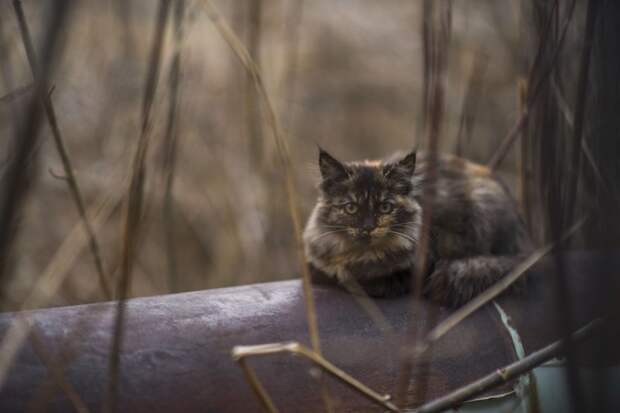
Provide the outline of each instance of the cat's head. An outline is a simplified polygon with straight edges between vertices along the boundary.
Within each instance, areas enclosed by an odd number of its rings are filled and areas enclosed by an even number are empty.
[[[367,161],[344,163],[337,160],[321,148],[319,154],[319,166],[321,177],[319,202],[314,214],[317,236],[333,231],[330,237],[335,237],[362,246],[366,245],[385,246],[414,246],[417,242],[421,218],[421,207],[411,195],[413,188],[413,178],[416,166],[416,153],[413,151],[392,161]]]

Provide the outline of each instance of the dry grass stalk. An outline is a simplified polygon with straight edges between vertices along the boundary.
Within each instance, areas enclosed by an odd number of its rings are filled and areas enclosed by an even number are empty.
[[[251,76],[258,93],[262,97],[267,114],[267,122],[271,130],[274,140],[279,160],[283,169],[286,185],[290,215],[293,223],[303,284],[309,330],[313,349],[320,354],[320,344],[317,320],[309,273],[307,268],[301,233],[301,220],[298,208],[298,197],[293,177],[291,160],[287,142],[284,136],[270,96],[267,92],[259,69],[247,50],[219,14],[210,1],[204,0],[203,3],[208,16],[220,34],[231,48],[246,70]]]
[[[39,98],[43,104],[48,122],[51,129],[54,142],[62,163],[66,181],[69,187],[72,197],[89,238],[89,246],[98,276],[100,287],[104,294],[105,298],[112,299],[112,291],[105,273],[100,251],[99,245],[91,224],[88,220],[85,205],[72,165],[70,157],[64,143],[50,94],[45,91],[41,91]],[[20,0],[14,0],[13,4],[16,13],[22,39],[30,67],[35,81],[40,77],[40,71],[38,61],[32,41],[30,31],[28,27]]]
[[[58,249],[35,285],[32,291],[20,306],[21,310],[44,306],[58,290],[64,281],[73,265],[88,243],[88,236],[84,229],[83,225],[80,221],[74,227]],[[0,345],[0,388],[5,381],[15,355],[30,332],[30,324],[25,322],[21,318],[17,318],[7,331]],[[89,211],[89,219],[95,232],[99,230],[112,214],[121,200],[122,192],[118,189],[124,187],[117,181],[111,185],[111,191],[100,198]]]
[[[176,211],[173,194],[177,161],[178,145],[178,127],[177,110],[180,91],[179,86],[179,79],[181,75],[181,53],[184,31],[183,22],[185,10],[185,1],[177,1],[174,6],[174,42],[173,57],[168,76],[169,98],[168,112],[165,135],[163,168],[164,176],[164,193],[162,217],[165,236],[169,290],[175,292],[179,291],[177,280],[177,255],[175,235],[175,229],[176,225],[175,216]]]
[[[247,365],[245,358],[239,358],[237,361],[240,366],[241,367],[247,382],[249,383],[264,409],[270,413],[280,413],[271,399],[254,371],[251,367]]]
[[[430,241],[430,231],[432,215],[432,206],[436,190],[438,152],[444,106],[444,92],[446,79],[447,57],[451,28],[451,2],[447,0],[436,2],[425,0],[423,7],[422,33],[424,49],[424,88],[426,93],[423,97],[424,118],[426,134],[426,143],[428,147],[428,175],[421,202],[422,208],[422,223],[420,239],[415,258],[415,267],[413,271],[413,281],[412,310],[422,295],[423,286],[428,264],[427,260]],[[397,403],[402,406],[406,405],[409,387],[412,380],[412,372],[423,373],[415,370],[415,359],[410,357],[411,353],[405,352],[397,380],[396,389]],[[415,324],[411,323],[408,328],[407,346],[414,346],[419,334]],[[426,374],[421,374],[422,380],[415,389],[423,400],[426,390]],[[436,316],[433,310],[427,314],[426,325],[432,325]]]
[[[566,346],[564,340],[559,340],[527,356],[484,377],[458,389],[447,395],[426,404],[414,410],[406,410],[410,413],[435,413],[445,411],[460,406],[464,402],[480,395],[489,390],[527,373],[547,361],[562,354],[566,351]],[[595,319],[571,334],[570,341],[575,342],[582,341],[590,337],[603,327],[603,319]]]
[[[314,351],[296,342],[290,342],[288,343],[274,343],[252,346],[235,346],[232,351],[232,356],[242,367],[255,392],[267,410],[272,413],[277,411],[275,406],[262,386],[256,375],[249,365],[245,362],[245,358],[275,354],[284,352],[302,356],[308,359],[326,372],[376,404],[391,411],[396,412],[400,410],[390,401],[391,397],[388,395],[382,395],[372,390],[325,359]]]
[[[572,20],[573,14],[575,8],[576,0],[572,0],[569,10],[562,26],[556,48],[549,52],[547,48],[547,41],[553,29],[551,22],[551,18],[548,19],[539,46],[538,52],[530,71],[527,83],[528,86],[526,103],[521,112],[519,117],[504,139],[502,141],[488,163],[488,167],[492,170],[496,170],[508,153],[514,143],[521,134],[530,114],[530,109],[535,102],[549,80],[554,69],[563,46],[568,28]],[[548,65],[543,68],[543,57],[548,52],[550,56]],[[556,0],[553,5],[553,10],[550,15],[559,8],[559,1]],[[535,79],[534,74],[542,74]]]
[[[252,74],[246,72],[244,82],[244,102],[245,110],[246,132],[249,139],[249,151],[251,164],[261,172],[263,172],[264,147],[263,142],[263,124],[261,119],[260,98],[258,91],[255,86]],[[256,64],[257,70],[261,71],[261,56],[262,22],[263,0],[253,0],[247,3],[246,18],[247,29],[246,32],[246,41],[248,53],[252,61]]]
[[[463,100],[456,142],[455,154],[458,156],[464,156],[464,148],[471,143],[471,137],[475,123],[476,118],[477,104],[480,98],[483,84],[483,79],[486,72],[487,64],[487,57],[477,52],[473,57],[473,62],[471,66],[466,89]]]
[[[559,239],[563,230],[572,220],[577,211],[578,187],[583,172],[581,168],[583,134],[584,124],[586,120],[586,107],[588,96],[588,81],[592,51],[594,27],[598,10],[599,1],[589,0],[586,15],[586,26],[578,76],[574,124],[572,140],[564,145],[569,148],[570,162],[562,169],[570,173],[568,177],[560,169],[557,176],[550,177],[549,181],[542,181],[556,187],[552,191],[559,193],[550,197],[551,202],[547,203],[547,214],[550,222],[551,234],[554,240]],[[555,258],[556,267],[553,273],[554,277],[557,319],[563,335],[563,341],[566,345],[567,365],[567,378],[572,409],[577,412],[586,411],[586,401],[581,386],[578,367],[576,363],[576,350],[571,338],[571,327],[574,317],[570,295],[565,278],[566,267],[563,256],[559,254]],[[560,194],[561,189],[566,191],[564,197]],[[550,149],[553,142],[545,144]],[[559,129],[555,138],[559,140]],[[550,109],[543,106],[542,110]]]
[[[370,298],[366,292],[355,279],[349,279],[343,286],[350,292],[352,296],[381,331],[386,338],[390,338],[394,333],[394,329],[375,302]]]
[[[620,197],[616,194],[612,192],[599,167],[596,162],[586,139],[581,139],[581,150],[585,159],[590,167],[593,175],[600,186],[606,193],[615,198],[620,205]],[[557,84],[554,84],[555,97],[556,97],[559,108],[570,130],[574,129],[573,113],[561,90]],[[585,131],[584,135],[588,135]]]
[[[148,151],[150,138],[151,112],[159,75],[163,46],[163,42],[171,4],[170,0],[161,0],[154,29],[152,46],[146,81],[145,92],[143,99],[141,131],[133,161],[131,182],[129,187],[123,238],[123,244],[118,291],[118,300],[116,306],[116,312],[113,338],[108,365],[108,377],[107,396],[104,408],[105,411],[116,411],[118,403],[118,383],[120,371],[120,355],[123,343],[126,302],[129,292],[133,267],[139,243],[144,203],[144,188],[147,172],[145,162]]]
[[[267,123],[270,127],[285,180],[288,205],[289,212],[292,220],[301,274],[306,313],[312,349],[319,355],[321,354],[319,331],[309,271],[307,266],[302,235],[302,225],[298,207],[298,197],[293,175],[291,159],[287,141],[284,137],[273,103],[267,91],[259,68],[248,51],[228,25],[221,17],[210,1],[204,0],[203,3],[208,16],[222,37],[230,47],[252,79],[257,92],[262,98],[267,114]],[[321,377],[321,388],[326,410],[332,413],[333,405],[326,384]]]
[[[73,265],[82,252],[88,242],[81,223],[77,223],[53,258],[36,285],[37,287],[20,307],[21,311],[35,307],[43,307],[59,289]],[[109,191],[94,203],[95,207],[90,208],[88,215],[96,233],[106,223],[119,206],[128,186],[129,178],[122,179],[118,171],[112,177]],[[18,349],[31,331],[33,326],[29,320],[19,316],[5,337],[11,337],[11,339],[2,342],[0,349],[4,354],[15,356]],[[65,340],[68,345],[92,326],[81,320],[73,331]],[[0,357],[0,387],[4,379],[3,372],[6,365],[10,366],[10,356],[5,359]],[[113,265],[114,270],[112,274],[117,273],[121,264]],[[64,366],[58,365],[59,371],[61,373]]]
[[[532,204],[531,195],[529,191],[532,187],[531,176],[531,168],[526,158],[526,154],[528,150],[528,140],[521,135],[520,143],[521,143],[517,161],[518,179],[518,183],[517,200],[525,221],[529,234],[533,233],[532,226],[531,212]],[[520,77],[517,84],[518,98],[518,106],[520,117],[525,109],[525,105],[527,94],[527,84],[525,78]]]
[[[74,409],[79,413],[86,413],[90,411],[87,406],[83,401],[71,383],[66,380],[64,373],[63,365],[48,351],[37,327],[33,324],[30,333],[30,341],[35,352],[39,358],[48,370],[49,374],[60,389],[64,392]]]
[[[588,82],[593,43],[593,38],[594,26],[598,10],[598,1],[594,0],[589,0],[587,8],[585,34],[582,51],[579,72],[575,110],[573,119],[574,123],[573,132],[570,164],[572,169],[576,171],[576,175],[569,181],[568,200],[566,204],[567,213],[563,218],[565,223],[572,222],[575,212],[575,201],[577,197],[577,186],[579,182],[580,174],[580,168],[584,145],[583,133],[586,116],[588,92]]]
[[[20,117],[15,136],[15,155],[5,171],[5,186],[3,195],[0,199],[0,281],[4,282],[5,273],[7,269],[11,246],[15,238],[17,231],[16,223],[19,210],[35,176],[36,162],[30,162],[38,145],[40,128],[42,121],[43,113],[39,98],[48,90],[51,74],[55,65],[55,58],[62,50],[64,44],[61,34],[61,30],[67,20],[73,4],[68,0],[63,0],[51,7],[49,22],[42,37],[45,41],[41,49],[40,77],[36,80],[35,92],[29,100],[26,116]],[[0,295],[4,295],[3,288]]]
[[[288,9],[286,15],[286,22],[284,39],[288,39],[287,43],[285,59],[285,71],[278,95],[281,96],[281,108],[288,108],[280,111],[283,125],[285,129],[289,129],[293,126],[294,120],[294,109],[293,101],[296,95],[296,91],[298,70],[298,54],[300,39],[300,34],[303,18],[304,4],[304,0],[294,0],[289,2]]]

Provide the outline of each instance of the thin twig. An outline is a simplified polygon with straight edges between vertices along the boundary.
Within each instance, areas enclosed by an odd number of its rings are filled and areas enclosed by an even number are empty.
[[[178,145],[178,128],[177,111],[179,96],[179,80],[181,69],[181,52],[183,36],[183,22],[185,10],[185,0],[178,0],[174,6],[174,43],[173,58],[168,76],[169,96],[168,116],[165,135],[164,162],[163,166],[165,183],[163,206],[163,221],[165,236],[169,290],[176,293],[179,287],[177,281],[178,277],[177,254],[175,235],[175,206],[173,194],[177,161]]]
[[[390,402],[391,397],[388,395],[382,395],[376,392],[343,371],[315,352],[299,343],[295,342],[287,343],[273,343],[261,345],[249,346],[235,346],[232,351],[232,355],[233,359],[241,364],[255,392],[265,407],[271,412],[277,412],[273,403],[265,391],[257,377],[245,362],[245,358],[250,357],[270,355],[285,352],[305,357],[317,365],[324,371],[328,373],[362,395],[369,400],[393,412],[398,412],[399,410],[394,404]]]
[[[586,15],[586,26],[580,65],[575,108],[573,121],[574,121],[572,145],[571,152],[572,158],[570,162],[571,170],[575,171],[573,178],[569,180],[568,199],[566,204],[568,213],[563,218],[564,222],[571,222],[574,216],[576,209],[574,204],[577,197],[577,186],[579,182],[582,153],[584,140],[583,133],[587,107],[587,100],[588,82],[593,44],[593,35],[595,23],[597,17],[598,5],[598,0],[589,0]]]
[[[503,160],[516,140],[520,135],[525,124],[530,114],[530,109],[540,94],[553,71],[561,51],[567,30],[572,19],[573,13],[575,8],[576,0],[573,0],[561,31],[557,46],[553,51],[548,65],[543,71],[537,82],[533,83],[534,77],[534,73],[538,73],[540,63],[546,47],[546,41],[552,29],[549,18],[545,32],[539,46],[538,53],[530,71],[529,77],[527,82],[528,88],[528,93],[526,103],[517,120],[506,136],[502,141],[488,163],[488,167],[492,170],[496,170]],[[554,8],[558,8],[558,0],[554,4]],[[533,87],[529,88],[532,84]]]
[[[108,366],[108,377],[107,396],[104,407],[105,411],[117,411],[118,403],[118,384],[120,372],[120,357],[123,342],[126,305],[134,262],[137,250],[144,203],[144,186],[147,172],[145,162],[150,140],[150,129],[151,111],[156,90],[158,77],[160,69],[164,38],[171,2],[170,0],[161,0],[159,6],[154,30],[142,108],[142,120],[140,134],[133,160],[132,175],[129,189],[123,237],[123,244],[121,264],[121,271],[118,289],[118,299],[116,306],[113,341],[112,341]]]
[[[466,304],[460,309],[451,315],[429,332],[424,341],[414,348],[414,354],[418,356],[425,352],[430,344],[443,336],[475,311],[496,297],[508,288],[528,270],[532,266],[551,251],[559,244],[565,241],[577,231],[587,221],[587,217],[582,219],[570,228],[558,241],[541,248],[534,252],[526,259],[518,265],[502,279]]]
[[[303,243],[301,221],[298,206],[298,196],[293,176],[291,159],[287,141],[284,137],[274,106],[267,91],[259,68],[239,39],[223,19],[209,0],[203,0],[207,15],[223,38],[233,51],[247,72],[252,77],[256,90],[263,100],[264,106],[267,112],[267,122],[271,130],[285,181],[289,212],[292,220],[301,274],[306,313],[312,349],[320,355],[321,351],[318,324],[309,271],[307,266]],[[328,412],[332,411],[332,402],[325,385],[321,385],[323,397]]]
[[[566,348],[564,340],[559,340],[535,352],[484,377],[458,389],[447,395],[437,399],[418,408],[413,410],[408,410],[409,413],[433,413],[445,411],[459,406],[464,402],[480,395],[523,374],[527,373],[538,366],[551,359],[565,352]],[[603,325],[603,320],[599,318],[592,321],[573,333],[569,340],[574,343],[591,337],[596,331],[601,329]]]
[[[75,262],[82,252],[84,247],[88,244],[88,238],[81,221],[74,226],[58,249],[37,281],[32,291],[19,307],[21,311],[45,305],[58,290],[66,278]],[[0,389],[4,383],[15,356],[21,345],[28,336],[30,329],[30,325],[22,322],[18,317],[11,325],[5,334],[0,345]],[[113,182],[110,191],[102,196],[89,211],[89,217],[95,231],[99,230],[112,214],[121,199],[121,193],[117,188],[124,185]]]
[[[39,395],[38,400],[32,400],[31,405],[46,406],[51,400],[50,387],[60,383],[57,377],[60,376],[60,380],[69,380],[64,378],[66,370],[79,355],[79,351],[73,345],[79,342],[81,337],[84,337],[97,328],[97,323],[92,323],[92,317],[97,316],[103,316],[107,311],[106,307],[99,307],[88,312],[88,317],[78,315],[77,320],[72,319],[70,330],[67,322],[64,327],[65,329],[62,339],[58,344],[59,352],[53,356],[47,348],[35,349],[39,356],[46,365],[48,369],[47,377],[38,387],[36,393]],[[30,335],[31,341],[33,337],[33,331],[39,338],[44,332],[34,331],[38,329],[35,323],[31,324],[32,330]],[[79,395],[74,395],[66,394],[70,398],[79,398]],[[74,406],[79,405],[81,403],[73,401]],[[18,313],[17,317],[21,316],[25,313]],[[44,348],[44,341],[39,339],[43,346]],[[39,411],[36,408],[30,410]],[[46,356],[48,360],[43,360]],[[36,344],[32,343],[34,348]]]
[[[394,330],[392,326],[381,310],[373,300],[368,295],[362,287],[355,279],[351,278],[342,284],[351,294],[351,295],[368,315],[381,331],[382,333],[388,340],[393,338]]]
[[[423,97],[424,123],[426,130],[426,143],[428,147],[428,170],[426,177],[421,201],[422,211],[422,223],[420,241],[415,254],[415,266],[413,270],[413,291],[411,303],[412,310],[421,297],[425,275],[429,264],[430,236],[432,221],[432,208],[436,194],[436,182],[438,174],[438,154],[444,105],[444,91],[446,79],[447,59],[447,52],[449,45],[451,26],[451,2],[447,0],[437,3],[430,0],[425,0],[422,25],[423,29],[422,34],[425,53],[424,68],[424,83],[426,92]],[[415,388],[422,401],[426,394],[427,375],[415,369],[416,358],[410,357],[412,353],[405,353],[403,358],[396,385],[396,400],[398,405],[406,406],[409,387],[412,380],[412,373],[417,373],[422,379]],[[407,347],[414,347],[419,336],[425,334],[424,330],[418,332],[417,324],[409,323],[407,331]],[[436,308],[432,307],[430,311],[426,316],[425,326],[433,324],[436,317]]]
[[[574,124],[571,151],[570,171],[574,171],[572,175],[568,177],[567,199],[562,203],[549,203],[548,208],[553,238],[558,239],[566,225],[571,222],[577,210],[575,205],[577,197],[578,184],[581,176],[581,167],[583,132],[586,117],[588,82],[594,29],[598,8],[598,0],[589,0],[586,15],[586,25],[578,79],[576,103],[574,117]],[[566,346],[567,362],[567,373],[566,377],[573,411],[577,412],[586,411],[585,400],[578,377],[579,373],[575,358],[575,349],[571,339],[571,326],[574,318],[569,291],[564,277],[566,266],[564,255],[556,254],[556,268],[553,272],[555,284],[556,310],[557,316]]]
[[[281,130],[274,107],[264,85],[262,77],[258,68],[246,49],[229,27],[222,19],[212,4],[209,0],[202,0],[208,16],[222,37],[226,41],[245,68],[252,77],[255,86],[262,97],[268,113],[268,123],[271,129],[280,161],[285,177],[288,197],[289,209],[293,223],[301,270],[308,323],[313,350],[320,354],[320,345],[314,300],[312,294],[310,278],[306,262],[301,234],[301,223],[297,203],[298,198],[296,189],[293,179],[291,161],[287,142]]]
[[[484,75],[486,71],[487,63],[487,57],[478,53],[472,58],[474,59],[471,65],[468,81],[462,104],[458,131],[456,141],[456,147],[455,154],[458,156],[463,156],[465,144],[471,143],[471,135],[474,127],[477,108],[479,99],[481,95],[480,91]]]
[[[61,31],[65,24],[72,9],[73,3],[69,0],[59,0],[51,9],[48,25],[43,35],[44,43],[41,49],[40,75],[36,81],[35,91],[30,100],[26,116],[22,117],[16,130],[14,159],[9,164],[6,171],[4,195],[0,198],[0,284],[4,279],[8,264],[10,249],[17,232],[16,224],[18,212],[35,176],[36,163],[28,162],[38,145],[40,127],[42,122],[43,113],[39,98],[47,92],[52,71],[55,65],[56,59],[62,50],[63,45]],[[4,292],[4,288],[0,285],[0,299]]]
[[[289,2],[289,8],[286,15],[286,32],[284,37],[287,41],[286,55],[285,60],[285,71],[281,85],[279,95],[282,96],[281,109],[282,124],[286,130],[290,130],[294,122],[294,110],[295,105],[292,104],[296,94],[297,87],[298,65],[298,52],[300,40],[300,34],[303,17],[304,5],[304,0],[294,0]]]
[[[89,238],[89,246],[92,254],[100,285],[106,299],[112,299],[112,292],[105,274],[99,246],[91,224],[87,219],[85,203],[75,176],[69,155],[65,147],[63,138],[58,124],[57,117],[50,97],[50,93],[40,93],[39,96],[44,107],[48,122],[51,129],[53,138],[62,163],[68,185],[79,214]],[[20,0],[14,0],[13,4],[16,14],[20,31],[28,60],[35,82],[39,79],[41,75],[37,58],[28,26],[25,17],[22,5]]]
[[[262,122],[261,117],[259,92],[254,85],[253,74],[246,72],[244,83],[244,100],[245,108],[246,131],[249,142],[249,153],[253,166],[262,172],[264,154]],[[251,59],[255,64],[258,71],[261,71],[261,56],[262,18],[263,0],[253,0],[247,3],[246,18],[247,27],[246,34],[246,41],[248,53]]]
[[[64,370],[62,364],[50,354],[43,341],[41,334],[35,324],[33,324],[30,333],[30,341],[35,352],[47,369],[49,374],[57,385],[65,394],[75,410],[80,413],[85,413],[89,412],[88,407],[80,397],[74,386],[65,378]]]
[[[250,385],[257,396],[261,404],[266,411],[270,413],[279,413],[279,411],[276,407],[274,403],[269,396],[268,392],[264,388],[258,377],[254,371],[247,363],[245,358],[241,357],[237,360],[243,371],[247,381]]]

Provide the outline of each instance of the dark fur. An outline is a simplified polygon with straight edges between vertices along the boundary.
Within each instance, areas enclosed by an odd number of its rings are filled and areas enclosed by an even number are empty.
[[[428,162],[422,154],[416,166],[416,154],[412,152],[406,156],[386,161],[341,163],[322,150],[318,158],[322,177],[318,202],[307,224],[304,234],[307,256],[315,277],[344,282],[353,278],[372,296],[380,297],[401,295],[408,292],[411,284],[411,274],[421,226],[420,198],[427,181]],[[529,242],[514,203],[507,192],[485,167],[451,156],[442,156],[439,160],[434,202],[432,206],[432,220],[425,291],[432,299],[451,306],[461,305],[489,287],[500,279],[522,259],[529,249]]]

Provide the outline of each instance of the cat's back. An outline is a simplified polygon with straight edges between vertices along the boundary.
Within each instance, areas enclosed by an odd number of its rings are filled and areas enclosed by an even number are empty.
[[[506,191],[489,168],[485,166],[454,155],[446,154],[440,154],[437,159],[435,182],[435,196],[441,200],[464,196],[477,198],[487,196],[502,198],[509,196]],[[419,156],[418,165],[414,179],[417,197],[422,196],[425,186],[432,181],[429,155],[422,151]]]
[[[489,168],[457,156],[441,154],[437,160],[437,173],[434,186],[434,200],[432,204],[433,230],[440,247],[450,249],[451,254],[460,255],[461,250],[477,249],[486,250],[493,249],[494,245],[519,242],[514,236],[522,233],[522,225],[515,201]],[[419,168],[414,179],[416,189],[413,193],[415,197],[421,199],[425,189],[432,180],[429,175],[430,167],[428,155],[422,153],[419,159]]]

